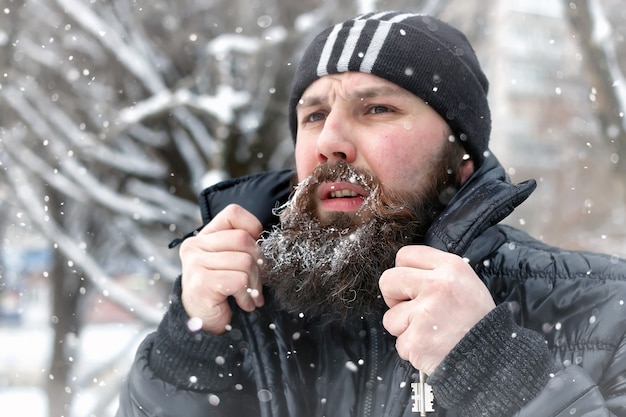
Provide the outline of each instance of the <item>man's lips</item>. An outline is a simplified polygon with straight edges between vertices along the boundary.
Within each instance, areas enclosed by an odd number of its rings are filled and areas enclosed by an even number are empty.
[[[359,209],[365,199],[370,194],[364,188],[356,184],[347,182],[324,182],[318,187],[317,194],[320,206],[323,210],[334,211],[355,211]]]

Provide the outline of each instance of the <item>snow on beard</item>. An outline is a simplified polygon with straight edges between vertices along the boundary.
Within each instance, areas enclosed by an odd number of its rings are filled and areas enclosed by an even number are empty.
[[[432,212],[428,199],[416,193],[403,195],[385,190],[373,175],[343,162],[332,164],[322,164],[307,178],[299,184],[290,199],[280,210],[280,225],[263,237],[261,246],[265,259],[261,278],[272,290],[280,306],[292,312],[313,316],[324,315],[326,320],[345,319],[352,315],[359,316],[379,311],[384,305],[378,286],[378,279],[384,271],[394,266],[396,253],[401,246],[419,241],[428,225]],[[317,188],[321,183],[344,181],[356,183],[369,193],[358,211],[325,213],[323,220],[319,217],[316,196]],[[437,199],[437,193],[430,193]]]

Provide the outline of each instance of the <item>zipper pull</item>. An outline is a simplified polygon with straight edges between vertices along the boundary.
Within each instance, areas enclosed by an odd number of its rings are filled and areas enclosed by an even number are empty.
[[[421,416],[426,416],[426,413],[435,412],[433,404],[434,398],[432,387],[425,382],[426,377],[424,373],[418,370],[419,376],[419,382],[411,383],[413,393],[412,397],[413,403],[412,412],[419,412]]]

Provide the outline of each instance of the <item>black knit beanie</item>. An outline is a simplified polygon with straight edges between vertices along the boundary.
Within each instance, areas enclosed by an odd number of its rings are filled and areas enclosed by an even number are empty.
[[[433,17],[408,13],[390,12],[378,12],[363,15],[328,28],[316,36],[305,52],[295,74],[289,105],[289,121],[292,135],[295,141],[297,130],[296,106],[307,87],[318,78],[329,74],[355,71],[373,74],[401,86],[426,102],[443,117],[478,167],[487,153],[491,126],[490,110],[487,102],[488,81],[468,40],[460,31]]]

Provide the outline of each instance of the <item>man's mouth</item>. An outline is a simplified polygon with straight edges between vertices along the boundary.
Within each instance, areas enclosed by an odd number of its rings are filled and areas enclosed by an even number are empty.
[[[369,192],[359,185],[353,183],[339,181],[341,182],[321,183],[318,189],[318,197],[321,210],[328,211],[353,212],[359,210],[369,194]]]
[[[354,183],[342,181],[338,181],[336,182],[325,182],[320,184],[318,188],[318,196],[320,200],[340,198],[350,198],[359,197],[366,198],[370,193],[362,186]]]
[[[344,190],[346,189],[338,191],[333,191],[329,194],[329,198],[331,199],[336,198],[353,197],[357,197],[359,194],[352,190]]]

